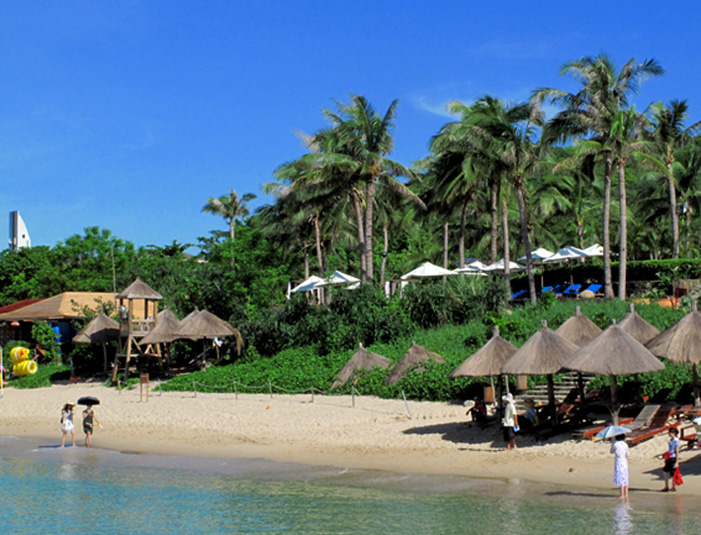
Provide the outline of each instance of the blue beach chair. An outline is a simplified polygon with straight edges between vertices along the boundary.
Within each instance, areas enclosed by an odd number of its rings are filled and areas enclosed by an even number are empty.
[[[547,286],[543,287],[540,293],[541,296],[544,292],[545,293],[549,292],[553,290],[553,286]]]
[[[575,296],[579,295],[580,292],[581,284],[571,284],[563,291],[563,295],[566,296]]]
[[[552,291],[553,291],[554,295],[559,296],[563,295],[563,292],[567,289],[567,285],[563,284],[558,284],[560,285],[556,285]]]
[[[602,286],[601,284],[590,284],[584,291],[589,291],[595,294],[596,295],[601,290]]]
[[[512,300],[513,300],[525,297],[525,296],[528,292],[528,290],[524,289],[522,290],[520,290],[512,294],[511,299]]]

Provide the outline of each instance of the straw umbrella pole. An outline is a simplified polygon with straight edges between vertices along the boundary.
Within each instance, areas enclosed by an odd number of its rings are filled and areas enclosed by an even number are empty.
[[[699,374],[698,367],[701,360],[701,314],[697,309],[697,303],[695,299],[691,301],[691,311],[675,324],[648,342],[645,346],[654,354],[679,364],[690,364],[692,369],[695,406],[701,406],[701,386],[699,382]]]
[[[499,335],[498,327],[494,327],[492,338],[481,348],[467,359],[449,375],[450,378],[467,377],[489,377],[492,390],[494,393],[494,376],[499,377],[499,388],[501,391],[501,368],[506,361],[519,349]],[[496,392],[495,403],[499,398],[500,392]]]
[[[501,369],[501,373],[520,375],[546,375],[550,410],[555,424],[557,425],[555,419],[556,415],[553,374],[558,373],[562,368],[562,363],[572,354],[579,349],[577,345],[564,338],[547,327],[547,322],[543,320],[541,329],[525,342],[523,346],[507,360]]]
[[[413,368],[421,363],[430,362],[441,363],[445,362],[444,357],[417,344],[414,340],[411,347],[390,372],[385,379],[384,384],[388,386],[396,383],[403,379],[409,372]],[[416,371],[423,371],[419,365]]]
[[[609,376],[611,380],[611,404],[610,409],[614,425],[618,425],[618,419],[620,407],[617,398],[617,375],[629,375],[664,370],[664,365],[643,345],[617,325],[614,320],[611,326],[600,335],[585,345],[569,357],[563,364],[564,368],[582,372]]]
[[[107,356],[106,343],[118,339],[120,331],[119,323],[101,312],[78,333],[74,337],[72,341],[76,343],[90,344],[95,343],[101,343],[103,350],[103,363],[104,371],[107,372]]]
[[[618,324],[621,329],[643,344],[647,344],[651,339],[660,334],[660,330],[655,327],[646,321],[635,312],[634,304],[632,302],[629,306],[629,311],[623,319]]]
[[[386,357],[370,351],[363,347],[361,342],[357,350],[338,373],[336,381],[332,384],[331,389],[336,389],[345,384],[353,375],[356,371],[361,369],[370,370],[378,367],[387,370],[392,362]]]

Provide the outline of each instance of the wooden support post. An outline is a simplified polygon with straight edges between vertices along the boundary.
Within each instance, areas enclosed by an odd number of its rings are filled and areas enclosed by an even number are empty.
[[[143,389],[146,384],[146,403],[149,399],[149,390],[150,386],[149,379],[149,373],[141,373],[140,376],[140,401],[143,401]]]

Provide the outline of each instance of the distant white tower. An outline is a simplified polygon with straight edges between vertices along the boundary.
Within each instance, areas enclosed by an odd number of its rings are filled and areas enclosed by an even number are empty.
[[[22,247],[31,247],[31,243],[27,228],[18,211],[10,211],[9,240],[9,247],[13,250],[17,250]]]

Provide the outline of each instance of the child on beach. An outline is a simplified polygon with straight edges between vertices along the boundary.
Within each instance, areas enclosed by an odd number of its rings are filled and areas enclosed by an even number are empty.
[[[665,486],[660,492],[676,492],[676,486],[673,477],[679,457],[680,442],[677,437],[678,431],[675,427],[669,428],[669,434],[668,451],[661,455],[665,460],[663,471]],[[672,480],[671,489],[669,483],[671,478]]]
[[[614,485],[619,486],[620,488],[620,498],[624,499],[628,498],[629,480],[628,459],[630,454],[628,445],[624,442],[625,436],[617,434],[609,452],[615,455],[614,474]]]
[[[61,449],[65,446],[66,435],[70,432],[72,437],[72,446],[75,447],[75,430],[73,422],[73,410],[74,404],[69,402],[65,404],[62,410],[61,417],[62,432]]]
[[[97,419],[94,414],[93,407],[89,405],[83,412],[83,430],[85,434],[85,447],[92,448],[92,442],[91,438],[94,430],[94,424],[97,424],[102,430],[102,426]]]

